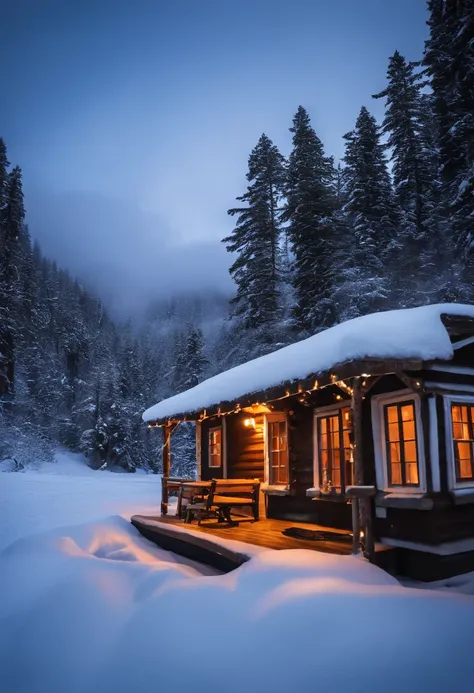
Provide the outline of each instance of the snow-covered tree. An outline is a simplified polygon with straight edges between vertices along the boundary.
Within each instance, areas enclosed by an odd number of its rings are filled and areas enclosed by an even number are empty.
[[[336,318],[332,296],[334,267],[332,263],[336,229],[333,216],[336,206],[335,171],[332,157],[327,157],[324,152],[323,144],[311,126],[308,113],[301,105],[295,114],[291,131],[293,135],[293,148],[289,158],[286,191],[287,202],[283,218],[288,224],[287,231],[294,259],[292,277],[295,294],[293,314],[299,330],[313,332],[333,324]]]
[[[396,216],[387,164],[376,121],[366,108],[362,106],[354,130],[345,135],[346,145],[343,174],[345,203],[343,209],[343,222],[346,226],[345,233],[341,234],[342,242],[339,252],[341,282],[337,292],[339,318],[346,319],[387,307],[391,290],[390,275],[387,270],[387,265],[396,253],[398,248]]]
[[[424,63],[432,87],[439,137],[439,158],[443,208],[449,235],[448,242],[457,250],[454,265],[457,269],[458,279],[452,293],[462,300],[472,300],[474,277],[474,234],[473,230],[474,210],[474,63],[472,55],[472,46],[474,27],[474,0],[428,0],[430,36],[426,44]]]
[[[237,286],[237,296],[232,300],[233,312],[243,329],[257,328],[277,322],[280,308],[280,205],[285,175],[284,160],[274,143],[263,133],[249,157],[247,178],[249,184],[245,193],[237,199],[245,205],[228,211],[231,216],[237,215],[237,224],[231,235],[223,239],[228,251],[238,255],[229,270]]]

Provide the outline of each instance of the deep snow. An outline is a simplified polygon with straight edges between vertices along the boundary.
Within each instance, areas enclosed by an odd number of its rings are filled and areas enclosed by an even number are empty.
[[[159,497],[159,477],[89,472],[76,462],[71,475],[37,472],[0,474],[0,505],[4,545],[21,535],[0,553],[0,653],[1,691],[23,693],[121,693],[174,690],[178,693],[190,690],[231,693],[271,691],[277,693],[304,690],[361,693],[375,691],[412,693],[472,690],[473,672],[471,645],[474,634],[474,598],[431,589],[413,589],[401,586],[397,580],[360,558],[328,555],[312,551],[265,551],[257,553],[245,566],[227,575],[204,575],[208,570],[161,550],[141,537],[126,519],[130,514],[157,512]]]
[[[146,410],[143,415],[143,421],[148,422],[188,412],[196,412],[225,401],[238,401],[238,398],[276,386],[283,382],[297,380],[328,371],[338,364],[365,358],[409,358],[425,360],[439,359],[448,360],[453,357],[453,347],[446,329],[439,317],[444,313],[474,317],[473,305],[453,304],[435,304],[415,308],[380,312],[352,319],[291,345],[233,368],[206,380],[189,390],[162,401]]]

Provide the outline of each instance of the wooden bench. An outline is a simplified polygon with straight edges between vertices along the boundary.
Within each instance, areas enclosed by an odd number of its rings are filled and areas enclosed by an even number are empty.
[[[208,496],[201,501],[189,504],[186,509],[186,522],[190,523],[196,515],[200,526],[202,519],[209,517],[217,517],[219,523],[226,521],[229,525],[239,524],[231,518],[231,509],[251,508],[253,521],[259,521],[259,501],[260,481],[245,479],[214,479],[211,484]]]

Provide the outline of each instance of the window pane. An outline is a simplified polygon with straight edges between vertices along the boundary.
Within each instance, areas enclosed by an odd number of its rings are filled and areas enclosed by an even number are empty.
[[[350,409],[343,409],[342,411],[343,427],[349,429],[350,427]]]
[[[387,409],[387,418],[389,423],[398,423],[398,410],[396,405],[392,406],[388,406]]]
[[[404,421],[403,424],[403,435],[405,440],[415,440],[415,425],[414,421]]]
[[[418,470],[416,462],[411,462],[406,464],[406,484],[418,485],[419,482],[418,477]]]
[[[468,479],[472,477],[472,466],[471,462],[472,458],[472,443],[468,442],[456,442],[456,457],[458,464],[458,477],[461,479]]]
[[[416,445],[415,441],[410,441],[405,443],[404,447],[405,461],[407,463],[415,462],[416,464],[417,458],[417,454]]]
[[[414,408],[412,404],[401,405],[401,409],[402,421],[413,421],[414,417]]]
[[[401,464],[396,463],[392,463],[391,468],[391,481],[392,485],[402,485]]]
[[[472,478],[472,472],[471,461],[469,460],[464,459],[459,461],[459,478],[462,479],[468,479]]]
[[[325,450],[321,450],[320,453],[320,463],[322,468],[326,468],[327,467],[328,457],[328,452]]]
[[[457,405],[453,405],[452,408],[452,418],[453,422],[460,422],[461,420],[461,411],[459,406]]]
[[[399,439],[399,428],[398,423],[394,423],[396,424],[389,424],[389,441],[398,441]]]
[[[390,443],[389,450],[390,458],[390,462],[393,463],[399,463],[401,462],[400,453],[400,444],[397,442],[393,443]]]
[[[327,436],[326,434],[322,434],[320,438],[320,449],[325,450],[327,450]]]

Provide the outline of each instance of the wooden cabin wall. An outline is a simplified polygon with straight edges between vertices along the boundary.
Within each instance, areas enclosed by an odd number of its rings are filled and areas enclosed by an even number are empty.
[[[317,393],[318,397],[313,396],[308,404],[301,404],[298,396],[275,402],[274,411],[286,411],[288,420],[290,490],[289,495],[267,495],[266,515],[271,518],[314,523],[343,529],[351,527],[351,509],[343,499],[311,499],[306,494],[306,490],[314,486],[313,433],[314,410],[315,406],[326,406],[337,402],[333,388],[328,388]]]
[[[205,420],[201,422],[201,480],[210,480],[214,478],[222,478],[223,476],[224,459],[223,450],[221,456],[221,467],[209,468],[209,450],[208,446],[209,442],[209,432],[211,428],[220,427],[222,428],[222,418],[217,416]]]
[[[264,419],[263,415],[254,416],[255,422],[255,429],[251,426],[246,427],[244,422],[252,416],[241,411],[240,413],[226,416],[227,463],[227,474],[228,478],[260,479],[263,484],[264,476]]]

